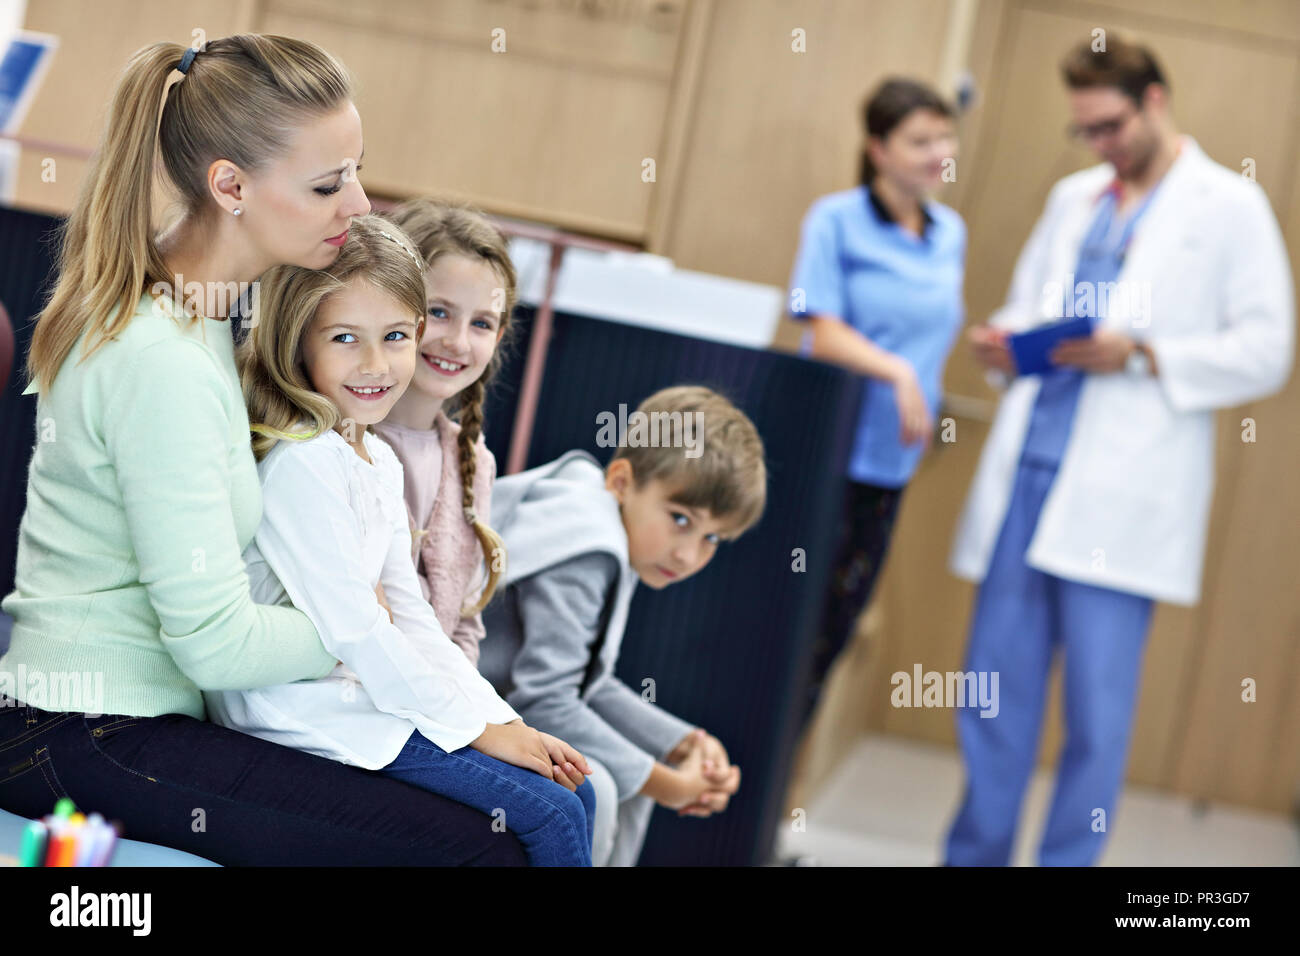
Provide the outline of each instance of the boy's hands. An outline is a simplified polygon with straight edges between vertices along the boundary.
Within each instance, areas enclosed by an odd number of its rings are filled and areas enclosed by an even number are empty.
[[[684,760],[695,748],[698,741],[706,733],[700,728],[695,728],[684,737],[665,758],[665,762],[671,766],[675,766]]]
[[[642,792],[663,806],[676,810],[682,810],[698,801],[712,784],[703,774],[703,753],[698,749],[693,749],[675,768],[656,762]]]
[[[680,815],[705,817],[726,808],[729,798],[739,787],[740,769],[730,764],[725,749],[719,741],[701,729],[696,729],[680,742],[666,758],[672,766],[657,763],[642,792],[662,805],[678,811]]]
[[[574,791],[591,769],[581,754],[559,739],[540,732],[528,726],[521,719],[505,724],[487,724],[484,732],[468,745],[488,756],[537,773]]]
[[[731,795],[738,791],[740,779],[740,768],[731,764],[725,748],[717,738],[698,728],[689,734],[668,756],[669,763],[681,761],[687,755],[697,752],[701,755],[701,772],[711,785],[696,802],[679,809],[679,815],[706,817],[726,809]]]

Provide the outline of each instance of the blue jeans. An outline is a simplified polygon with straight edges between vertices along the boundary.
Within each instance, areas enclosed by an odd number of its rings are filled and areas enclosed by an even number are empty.
[[[594,787],[585,780],[574,792],[535,772],[493,758],[467,746],[449,753],[415,730],[398,756],[379,773],[443,796],[491,815],[493,832],[511,831],[518,837],[532,866],[590,866],[595,806]]]
[[[0,695],[0,808],[29,818],[48,814],[60,797],[70,797],[81,810],[122,821],[127,838],[180,849],[224,865],[374,866],[391,865],[526,865],[523,848],[513,834],[492,834],[491,819],[474,809],[368,771],[295,750],[179,713],[148,717],[49,712]]]

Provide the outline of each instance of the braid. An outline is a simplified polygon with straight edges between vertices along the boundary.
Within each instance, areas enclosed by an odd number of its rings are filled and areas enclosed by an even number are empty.
[[[504,567],[498,567],[497,555],[505,556],[504,541],[476,514],[473,488],[477,470],[476,446],[482,431],[483,405],[486,390],[482,377],[461,391],[458,397],[460,431],[458,437],[458,448],[464,512],[467,520],[472,526],[479,541],[489,570],[488,580],[478,601],[461,610],[462,617],[471,616],[480,612],[492,598]]]
[[[464,508],[472,510],[474,506],[473,484],[476,474],[477,459],[475,452],[475,446],[482,431],[484,388],[481,378],[468,386],[457,396],[459,432],[460,469]]]
[[[449,405],[449,414],[455,409],[461,430],[458,439],[464,515],[478,538],[489,568],[488,580],[477,603],[462,610],[462,617],[476,614],[488,603],[504,572],[505,546],[501,539],[476,512],[473,489],[477,463],[477,443],[482,439],[483,405],[487,386],[500,366],[502,345],[509,340],[519,280],[502,231],[475,208],[450,200],[423,198],[407,200],[383,214],[412,239],[428,270],[443,255],[456,255],[488,266],[497,276],[505,298],[500,308],[498,340],[485,370],[479,379],[461,391]]]

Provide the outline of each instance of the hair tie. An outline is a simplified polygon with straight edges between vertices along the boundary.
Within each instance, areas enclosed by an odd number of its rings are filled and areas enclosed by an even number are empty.
[[[258,423],[250,423],[250,431],[264,436],[284,440],[304,441],[313,439],[322,433],[319,429],[305,432],[293,432],[278,429]]]
[[[464,515],[468,523],[472,525],[478,523],[478,518],[473,508],[466,506],[463,510]]]
[[[186,50],[177,68],[183,74],[187,74],[191,64],[199,51],[193,47],[186,48]]]
[[[396,237],[385,230],[380,230],[380,234],[394,242],[407,253],[421,270],[424,268],[423,264],[413,251],[403,242]]]

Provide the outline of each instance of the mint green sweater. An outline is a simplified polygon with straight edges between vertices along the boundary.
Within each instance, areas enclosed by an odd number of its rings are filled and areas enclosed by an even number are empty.
[[[253,604],[242,554],[262,518],[262,497],[227,321],[170,317],[169,301],[145,294],[125,331],[79,364],[84,334],[64,361],[47,394],[37,397],[37,441],[29,470],[26,510],[20,523],[15,588],[0,604],[14,619],[10,649],[0,660],[0,690],[44,710],[154,716],[173,712],[205,717],[201,690],[247,689],[327,675],[335,664],[306,615],[294,608]]]

